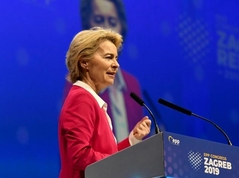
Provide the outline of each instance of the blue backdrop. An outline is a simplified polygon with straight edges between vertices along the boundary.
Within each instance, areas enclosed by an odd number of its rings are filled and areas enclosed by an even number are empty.
[[[120,59],[121,67],[129,71],[137,77],[141,85],[145,102],[151,107],[160,125],[164,125],[166,130],[172,132],[223,143],[227,143],[225,138],[217,129],[207,122],[182,114],[158,104],[157,99],[162,98],[184,107],[217,123],[228,135],[234,145],[239,146],[239,141],[237,137],[239,133],[239,91],[239,2],[235,0],[228,1],[224,0],[216,1],[196,0],[138,1],[134,0],[128,1],[124,0],[128,24],[128,32]],[[13,1],[1,1],[0,6],[1,15],[0,20],[1,47],[0,54],[2,61],[0,67],[1,76],[0,97],[0,177],[19,178],[47,178],[58,177],[60,167],[57,132],[58,118],[61,106],[66,73],[65,56],[69,44],[74,35],[82,29],[79,14],[79,1],[36,0],[15,0]]]

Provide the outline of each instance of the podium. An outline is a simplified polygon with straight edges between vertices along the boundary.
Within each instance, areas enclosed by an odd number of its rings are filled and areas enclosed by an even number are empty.
[[[168,132],[162,132],[144,140],[141,142],[116,153],[102,160],[88,166],[85,171],[85,178],[159,178],[230,178],[239,178],[239,147],[231,146],[224,144],[186,136]]]

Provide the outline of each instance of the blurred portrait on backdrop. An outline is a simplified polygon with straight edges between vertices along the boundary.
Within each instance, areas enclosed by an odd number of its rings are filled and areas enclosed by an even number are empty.
[[[105,102],[109,105],[108,109],[108,113],[112,120],[112,123],[114,127],[114,133],[118,141],[123,140],[129,133],[133,128],[135,124],[139,121],[138,119],[143,117],[144,113],[143,108],[136,103],[130,96],[130,93],[133,92],[142,97],[141,91],[140,84],[136,77],[121,68],[120,67],[116,75],[114,84],[106,89],[102,90],[99,94]],[[124,6],[122,0],[80,0],[80,14],[82,29],[89,29],[93,27],[98,26],[111,29],[121,34],[125,40],[127,32],[127,27],[126,16]],[[71,86],[70,82],[66,82],[66,85],[64,91],[64,98],[66,97]],[[119,57],[119,61],[128,59],[123,59]]]

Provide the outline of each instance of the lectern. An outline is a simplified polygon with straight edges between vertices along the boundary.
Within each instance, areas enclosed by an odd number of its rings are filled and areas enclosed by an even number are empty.
[[[86,168],[85,175],[86,178],[157,178],[200,178],[239,178],[239,147],[231,146],[224,144],[186,136],[174,133],[166,132],[162,132],[144,140],[140,143],[125,149],[111,156],[90,165]]]

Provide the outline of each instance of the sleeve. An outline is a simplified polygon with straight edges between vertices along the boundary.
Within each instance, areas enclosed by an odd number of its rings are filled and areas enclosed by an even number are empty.
[[[75,96],[68,100],[67,105],[64,112],[64,120],[62,126],[64,129],[64,135],[66,142],[66,148],[68,155],[67,155],[72,164],[74,168],[78,169],[83,170],[90,164],[102,159],[103,158],[109,156],[108,154],[104,154],[96,151],[92,149],[91,144],[94,140],[92,140],[94,129],[95,116],[94,107],[92,103],[92,99],[84,95],[78,95],[80,96]]]
[[[127,138],[118,143],[117,148],[118,146],[118,151],[122,150],[130,146],[129,138]]]
[[[124,149],[128,147],[136,144],[142,141],[143,140],[139,140],[137,139],[133,136],[133,132],[131,131],[128,138],[125,139],[119,143],[118,144],[118,149],[119,151]]]

